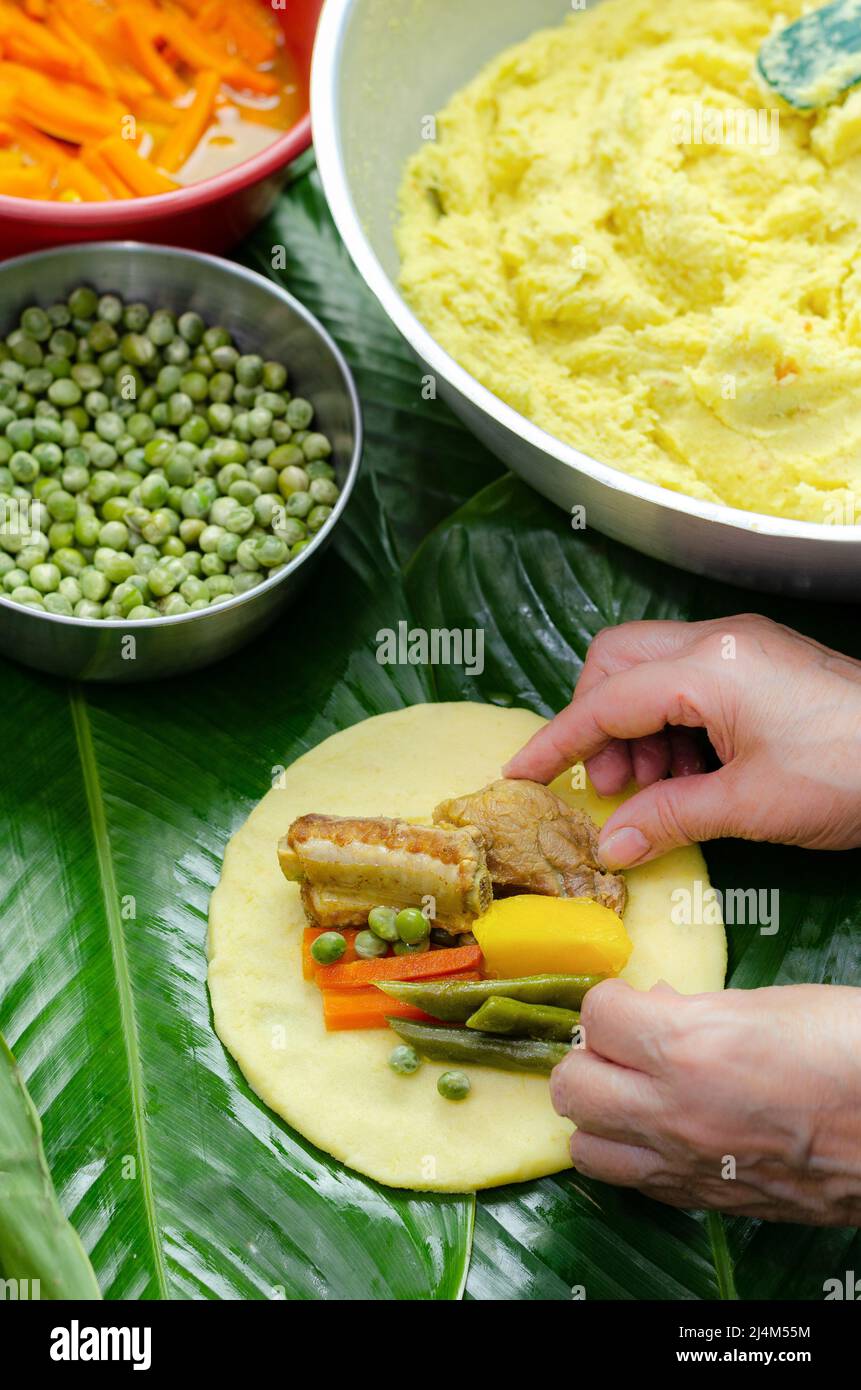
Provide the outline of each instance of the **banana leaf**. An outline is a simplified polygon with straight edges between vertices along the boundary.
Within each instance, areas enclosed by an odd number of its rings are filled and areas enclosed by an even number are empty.
[[[15,1298],[92,1300],[100,1297],[99,1287],[76,1232],[60,1209],[42,1148],[40,1120],[5,1041],[0,1036],[0,1207],[4,1214],[0,1226],[0,1278],[14,1280]]]
[[[239,253],[244,262],[282,281],[325,321],[355,366],[369,433],[363,476],[318,579],[272,631],[229,662],[185,679],[149,686],[75,688],[3,662],[0,719],[9,770],[0,787],[8,850],[0,860],[0,1021],[43,1120],[45,1148],[62,1208],[79,1231],[106,1298],[184,1298],[475,1299],[641,1298],[821,1297],[821,1282],[861,1257],[856,1233],[775,1227],[672,1211],[638,1196],[569,1175],[464,1199],[386,1191],[350,1173],[302,1140],[255,1098],[212,1031],[205,981],[205,912],[227,840],[281,767],[340,727],[416,700],[463,698],[520,703],[547,714],[565,702],[591,636],[605,623],[652,615],[695,617],[766,604],[651,563],[589,534],[570,532],[563,516],[502,472],[438,401],[424,400],[419,370],[356,277],[332,227],[313,167],[305,161],[275,212]],[[816,859],[726,843],[709,855],[718,884],[781,887],[781,928],[778,938],[732,936],[732,980],[747,987],[791,979],[857,979],[858,856],[841,856],[840,883]],[[425,626],[482,626],[486,633],[486,667],[480,678],[447,668],[386,667],[375,660],[375,633],[403,619]],[[793,625],[847,648],[839,612],[794,607]],[[272,271],[273,248],[284,246],[286,270]]]

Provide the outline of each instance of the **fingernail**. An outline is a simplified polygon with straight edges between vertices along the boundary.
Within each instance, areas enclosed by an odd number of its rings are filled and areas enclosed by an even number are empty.
[[[608,869],[621,869],[634,865],[650,852],[651,847],[645,837],[637,828],[625,827],[611,833],[606,840],[599,843],[599,852],[601,859]]]

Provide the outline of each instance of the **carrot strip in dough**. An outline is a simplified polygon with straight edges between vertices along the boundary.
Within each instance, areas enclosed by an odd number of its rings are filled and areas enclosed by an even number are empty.
[[[99,150],[136,196],[149,196],[173,191],[179,186],[163,174],[145,159],[140,156],[132,143],[119,137],[113,137],[101,142]]]
[[[330,929],[318,927],[308,927],[303,930],[302,953],[303,979],[313,982],[318,965],[311,954],[311,947],[316,939]],[[346,940],[346,950],[340,961],[347,963],[357,959],[355,948],[355,939],[358,934],[359,928],[344,928],[340,933]]]
[[[387,1018],[394,1017],[416,1021],[435,1022],[432,1018],[411,1005],[393,1000],[371,986],[367,989],[343,990],[322,990],[322,998],[324,1022],[327,1031],[359,1030],[388,1027]]]
[[[168,172],[174,172],[181,168],[196,147],[210,123],[221,80],[217,71],[201,71],[197,80],[194,100],[182,114],[178,122],[170,132],[158,152],[156,163]]]
[[[132,191],[114,170],[102,153],[95,147],[84,147],[81,151],[80,158],[85,167],[104,185],[111,199],[126,200],[133,196]]]
[[[412,956],[404,955],[318,967],[315,973],[316,982],[321,989],[350,989],[368,986],[379,980],[407,980],[440,978],[480,969],[482,955],[478,945],[429,951]]]

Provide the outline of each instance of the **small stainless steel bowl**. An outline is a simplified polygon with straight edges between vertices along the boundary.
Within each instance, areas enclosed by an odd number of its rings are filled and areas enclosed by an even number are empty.
[[[137,242],[123,241],[69,245],[0,263],[0,330],[8,333],[27,304],[51,305],[80,284],[175,311],[196,310],[208,324],[221,324],[231,332],[242,349],[286,362],[292,392],[308,397],[316,407],[315,425],[333,441],[333,462],[341,492],[331,517],[305,550],[289,566],[245,594],[193,613],[140,621],[79,619],[43,613],[0,597],[0,651],[28,665],[58,675],[87,680],[129,682],[173,675],[204,666],[228,655],[260,633],[299,592],[325,548],[348,503],[360,466],[362,431],[360,405],[350,370],[336,344],[315,317],[287,292],[252,271],[210,255]]]
[[[560,25],[572,7],[559,0],[436,0],[325,0],[312,63],[311,104],[315,151],[325,192],[347,250],[387,314],[437,383],[440,393],[474,433],[529,484],[566,509],[583,505],[588,525],[636,549],[689,570],[741,585],[807,597],[856,599],[861,561],[861,526],[835,526],[784,519],[699,501],[645,482],[594,459],[551,436],[499,399],[458,364],[411,311],[397,289],[399,263],[394,237],[398,190],[406,161],[422,139],[422,123],[505,48],[545,26]]]

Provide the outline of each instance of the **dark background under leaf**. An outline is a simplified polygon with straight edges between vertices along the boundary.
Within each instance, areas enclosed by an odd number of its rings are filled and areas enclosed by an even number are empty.
[[[212,1031],[205,982],[206,910],[226,841],[268,786],[273,772],[339,727],[416,700],[461,698],[523,704],[547,715],[566,702],[592,635],[605,625],[642,617],[702,618],[757,608],[846,651],[861,652],[853,609],[777,603],[686,576],[589,533],[572,533],[564,515],[503,472],[440,402],[422,399],[418,367],[359,280],[331,225],[316,175],[306,160],[273,214],[237,257],[285,285],[325,321],[353,365],[365,412],[367,443],[363,473],[345,523],[311,587],[267,635],[229,661],[185,680],[127,688],[73,688],[5,662],[2,666],[5,769],[0,798],[8,845],[0,863],[0,1020],[43,1118],[47,1153],[64,1208],[78,1227],[107,1297],[451,1298],[460,1295],[475,1222],[466,1296],[472,1299],[567,1299],[581,1285],[589,1298],[714,1298],[726,1294],[728,1260],[742,1298],[821,1298],[823,1281],[861,1264],[859,1234],[733,1220],[717,1224],[569,1174],[467,1198],[396,1195],[346,1172],[290,1131],[254,1097]],[[782,929],[772,938],[737,927],[730,932],[730,983],[746,987],[803,980],[857,983],[861,948],[855,921],[861,890],[860,855],[819,856],[725,842],[707,851],[718,886],[779,888]],[[382,667],[375,661],[375,633],[403,619],[424,627],[485,627],[486,668],[478,679],[451,668]],[[286,246],[287,270],[272,272],[272,247]]]

